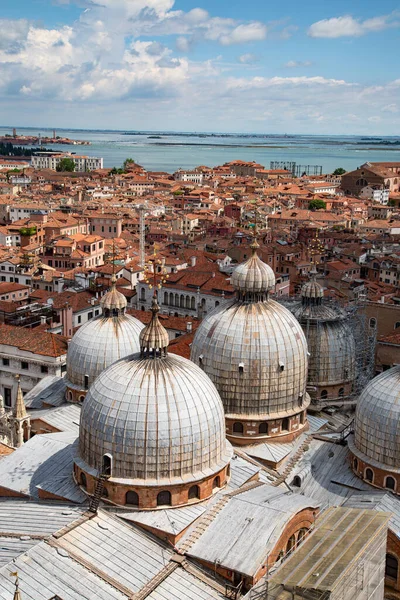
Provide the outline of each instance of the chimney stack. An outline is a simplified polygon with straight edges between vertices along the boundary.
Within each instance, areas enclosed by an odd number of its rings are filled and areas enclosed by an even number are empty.
[[[192,331],[193,326],[191,321],[190,321],[186,323],[186,329],[187,333],[191,333]]]

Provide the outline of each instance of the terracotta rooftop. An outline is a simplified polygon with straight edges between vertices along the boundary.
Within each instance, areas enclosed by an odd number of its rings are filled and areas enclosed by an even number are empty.
[[[14,346],[24,351],[46,356],[57,357],[67,354],[67,338],[59,335],[46,332],[39,332],[34,329],[30,329],[0,324],[0,344]]]

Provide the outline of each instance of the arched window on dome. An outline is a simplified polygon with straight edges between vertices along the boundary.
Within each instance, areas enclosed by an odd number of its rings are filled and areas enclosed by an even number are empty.
[[[81,485],[85,488],[87,488],[87,479],[85,473],[82,472],[80,476],[80,481]]]
[[[344,397],[344,388],[340,388],[338,394],[338,395],[340,398]]]
[[[292,535],[289,539],[287,543],[286,550],[286,554],[291,554],[295,548],[296,546],[296,540],[294,535]]]
[[[262,422],[264,423],[260,423],[259,428],[259,434],[268,434],[268,423],[266,422]]]
[[[282,421],[281,430],[284,431],[290,431],[290,422],[289,418],[284,418]]]
[[[303,401],[303,393],[300,393],[298,397],[298,407],[302,407]]]
[[[322,390],[320,394],[321,401],[322,400],[326,400],[328,396],[328,394],[327,390]]]
[[[376,318],[372,318],[374,317],[370,318],[369,323],[370,328],[372,329],[376,328]]]
[[[297,543],[299,546],[304,539],[308,533],[310,531],[306,528],[303,528],[299,530],[298,535]]]
[[[84,388],[87,389],[89,388],[89,379],[88,375],[84,375]]]
[[[391,554],[386,554],[385,576],[388,577],[397,581],[398,577],[398,558]]]
[[[103,456],[102,467],[102,474],[104,475],[111,476],[112,470],[112,457],[110,454],[106,454]]]
[[[219,301],[215,301],[215,307],[217,307],[221,304],[220,303]]]
[[[365,471],[365,478],[368,482],[373,483],[374,478],[374,474],[372,470],[373,469],[367,468]]]
[[[171,493],[168,491],[162,491],[158,493],[157,498],[157,506],[170,506],[171,504]]]
[[[217,488],[220,488],[220,477],[218,476],[214,478],[213,483],[213,490]]]
[[[68,398],[71,402],[73,399],[73,394],[70,390],[68,393]]]
[[[84,401],[85,397],[84,395],[80,395],[79,397],[79,401],[82,402]]]
[[[188,493],[188,500],[199,499],[200,499],[200,489],[198,485],[194,485],[190,487]]]
[[[394,491],[396,486],[396,482],[394,478],[390,476],[387,476],[385,479],[385,488],[389,489]]]
[[[300,415],[300,423],[303,425],[305,422],[305,412],[302,412]]]
[[[139,498],[138,494],[134,491],[128,491],[126,494],[125,499],[125,503],[134,506],[138,506],[139,504]]]
[[[358,460],[359,459],[355,458],[353,460],[353,467],[355,471],[358,471]]]
[[[233,424],[233,433],[238,433],[242,434],[244,430],[243,425],[242,423],[238,422],[237,422]]]

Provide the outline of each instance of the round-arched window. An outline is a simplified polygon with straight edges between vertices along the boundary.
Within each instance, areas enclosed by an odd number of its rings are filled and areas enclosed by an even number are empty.
[[[125,503],[134,506],[138,506],[139,504],[139,498],[138,494],[134,491],[129,491],[126,493],[125,502]]]
[[[157,498],[157,506],[162,506],[166,505],[170,506],[171,504],[171,493],[168,491],[162,491],[158,493]]]
[[[396,482],[394,478],[390,476],[387,476],[385,479],[385,488],[392,490],[395,490],[396,484]]]
[[[198,485],[194,485],[189,488],[188,497],[189,500],[195,499],[199,499],[200,497],[200,489]]]
[[[243,424],[239,422],[235,422],[233,425],[233,432],[236,433],[240,433],[242,434],[244,430],[243,425]]]
[[[374,474],[372,470],[373,469],[367,468],[365,472],[365,478],[368,482],[372,483],[374,478]]]

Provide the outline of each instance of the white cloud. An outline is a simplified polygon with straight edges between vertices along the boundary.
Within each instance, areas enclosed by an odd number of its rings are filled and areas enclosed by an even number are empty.
[[[263,23],[255,22],[254,23],[244,24],[239,25],[233,29],[230,33],[221,36],[220,40],[221,44],[226,45],[245,43],[264,40],[267,35],[267,27]]]
[[[295,61],[291,60],[291,61],[286,62],[284,66],[287,68],[292,68],[307,67],[312,66],[313,63],[310,61]]]
[[[395,12],[390,14],[376,17],[364,20],[356,19],[350,15],[346,15],[338,17],[334,17],[316,22],[311,25],[308,31],[309,36],[315,38],[359,37],[368,33],[380,31],[390,27],[396,27],[400,25],[400,21],[397,19],[398,14]]]
[[[241,54],[238,58],[238,61],[243,64],[251,64],[257,62],[259,59],[260,58],[256,55],[252,53],[246,53],[242,55]]]
[[[244,48],[236,61],[227,62],[226,51],[219,49],[212,55],[217,44],[223,47],[251,43],[273,36],[277,41],[288,22],[275,23],[243,22],[225,17],[212,16],[200,7],[186,12],[174,9],[173,0],[95,0],[78,0],[86,8],[76,22],[69,26],[47,29],[24,20],[0,22],[3,33],[0,42],[0,104],[3,121],[14,122],[21,114],[36,124],[42,119],[57,126],[108,127],[124,127],[135,122],[148,129],[164,128],[209,130],[211,122],[214,130],[347,132],[356,126],[367,133],[397,130],[400,126],[399,97],[400,80],[373,86],[360,85],[341,79],[328,78],[319,73],[311,77],[248,77],[247,73],[262,72],[249,66],[258,59],[257,53]],[[189,60],[188,53],[194,44],[200,44],[211,41],[208,60]],[[310,62],[293,60],[287,63],[287,68],[308,67]],[[232,72],[241,73],[239,77],[231,76]],[[379,22],[367,27],[379,27]]]

